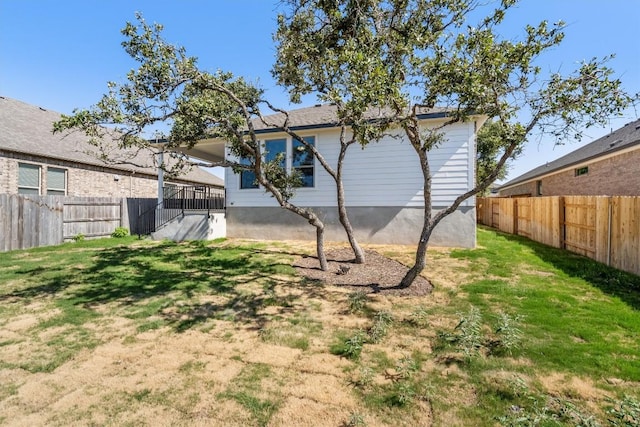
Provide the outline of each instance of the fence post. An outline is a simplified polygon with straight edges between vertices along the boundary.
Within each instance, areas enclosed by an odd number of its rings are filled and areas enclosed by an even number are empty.
[[[516,235],[518,234],[518,214],[519,216],[518,209],[518,200],[517,198],[513,198],[513,219],[512,217],[513,223],[513,234]]]
[[[124,227],[125,226],[124,222],[125,218],[125,198],[121,198],[120,201],[120,227]]]
[[[611,249],[612,235],[613,229],[612,231],[613,210],[612,197],[607,198],[608,204],[608,210],[607,233],[607,260],[606,265],[611,267]]]
[[[561,196],[558,199],[558,207],[559,237],[559,248],[566,249],[566,239],[565,208],[566,210],[565,203],[565,197]]]

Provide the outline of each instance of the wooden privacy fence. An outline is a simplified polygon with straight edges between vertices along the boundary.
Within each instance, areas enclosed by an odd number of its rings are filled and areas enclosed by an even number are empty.
[[[480,223],[500,230],[507,233],[520,235],[551,246],[568,250],[588,257],[616,268],[640,275],[640,197],[568,196],[520,198],[478,198],[477,207],[477,218]]]
[[[106,198],[88,197],[32,196],[0,194],[0,251],[4,251],[59,244],[81,234],[87,237],[109,236],[118,226],[129,228],[133,234],[137,231],[131,229],[131,225],[135,226],[139,213],[156,204],[158,199]]]

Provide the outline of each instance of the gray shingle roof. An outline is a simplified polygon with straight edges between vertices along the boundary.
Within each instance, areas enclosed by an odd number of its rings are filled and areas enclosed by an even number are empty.
[[[629,123],[613,132],[586,145],[564,156],[533,169],[501,185],[499,188],[504,189],[529,180],[553,173],[561,169],[596,159],[601,156],[608,155],[617,151],[635,146],[640,146],[640,119]]]
[[[322,104],[288,111],[289,117],[289,126],[294,130],[309,129],[313,129],[337,126],[337,107],[332,104]],[[285,116],[282,112],[265,116],[269,122],[278,125],[274,127],[267,126],[258,119],[253,120],[254,127],[257,133],[265,133],[273,131],[284,124]],[[443,117],[447,110],[443,108],[436,108],[428,109],[424,108],[419,111],[419,118],[430,118]],[[378,108],[372,108],[364,115],[371,120],[382,118],[389,115],[389,110]]]
[[[90,153],[96,149],[86,142],[87,138],[82,132],[76,132],[66,135],[52,133],[53,123],[62,117],[59,113],[9,98],[0,96],[0,150],[26,154],[96,166],[107,167],[111,169],[141,173],[157,176],[157,170],[152,166],[151,151],[146,150],[137,154],[134,159],[136,164],[149,165],[149,167],[141,167],[134,165],[106,164]],[[224,183],[222,179],[200,168],[195,168],[174,180],[222,187]],[[114,154],[120,154],[125,158],[130,152],[123,150],[118,150]]]

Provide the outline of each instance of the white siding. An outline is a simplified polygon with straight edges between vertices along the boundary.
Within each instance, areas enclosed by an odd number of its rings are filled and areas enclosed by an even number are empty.
[[[358,145],[350,147],[345,160],[344,179],[347,206],[385,206],[418,207],[423,206],[422,175],[416,153],[408,142],[400,139],[387,138],[377,143],[372,143],[362,150]],[[474,124],[471,122],[452,126],[447,129],[446,140],[429,154],[430,163],[433,179],[433,190],[432,194],[434,207],[448,206],[456,197],[469,189],[473,185],[475,157]],[[315,171],[315,188],[300,188],[292,201],[302,206],[323,206],[327,207],[336,205],[335,184],[333,180],[316,160]],[[225,179],[227,190],[227,202],[230,206],[243,207],[254,207],[277,206],[277,202],[261,189],[239,189],[239,178],[231,169],[227,168]],[[322,152],[329,164],[335,166],[339,151],[338,132],[334,130],[320,130],[314,133],[304,133],[303,135],[315,135],[318,149]],[[474,200],[468,200],[462,206],[474,206]],[[268,138],[284,136],[280,134]]]

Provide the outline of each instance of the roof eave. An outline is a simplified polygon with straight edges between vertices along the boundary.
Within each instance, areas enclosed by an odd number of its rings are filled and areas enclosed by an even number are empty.
[[[548,171],[545,171],[535,175],[522,179],[517,178],[500,186],[498,190],[508,189],[515,186],[523,184],[530,181],[539,179],[546,176],[554,174],[565,169],[567,169],[586,162],[590,162],[603,156],[625,150],[636,148],[640,148],[640,139],[616,148],[613,148],[605,152],[600,153],[556,167]]]

